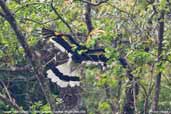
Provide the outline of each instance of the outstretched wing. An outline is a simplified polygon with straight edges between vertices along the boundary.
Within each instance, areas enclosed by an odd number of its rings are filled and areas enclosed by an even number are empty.
[[[42,28],[42,34],[46,37],[51,37],[50,40],[53,44],[63,52],[67,52],[69,57],[69,58],[68,62],[64,63],[63,65],[70,63],[69,59],[70,60],[75,61],[73,62],[82,64],[80,63],[96,64],[100,64],[103,66],[104,66],[108,59],[108,58],[105,57],[104,52],[105,52],[104,49],[88,49],[87,47],[79,45],[72,37],[73,36],[61,34],[56,34],[54,31]],[[47,66],[48,70],[46,71],[47,75],[48,78],[52,80],[51,81],[55,83],[61,87],[65,87],[69,86],[73,87],[81,85],[80,84],[80,80],[78,76],[74,75],[71,74],[73,73],[67,73],[66,75],[67,69],[68,68],[69,70],[71,66],[67,67],[69,66],[64,67],[66,68],[65,70],[59,65],[57,66],[52,63],[48,63]],[[72,50],[73,46],[72,48],[71,44],[77,45],[76,50]],[[68,37],[69,42],[65,39],[61,36],[65,36]],[[77,52],[83,50],[85,51],[80,54]]]
[[[104,51],[105,53],[104,49],[88,49],[87,47],[79,45],[72,37],[71,35],[61,34],[55,34],[55,32],[51,30],[45,29],[43,27],[42,32],[44,36],[49,36],[49,37],[53,36],[55,37],[51,39],[51,43],[52,41],[57,47],[63,51],[69,52],[67,53],[72,56],[73,61],[77,62],[78,63],[82,63],[82,62],[90,64],[92,63],[93,64],[103,63],[107,62],[108,58],[107,59],[104,55]],[[72,46],[63,38],[61,37],[64,36],[68,37],[68,41],[69,40],[71,44],[73,44],[77,46],[76,50],[72,50]],[[79,54],[78,55],[78,51],[82,51],[80,50],[86,50],[83,53]]]
[[[58,33],[52,30],[46,29],[47,28],[42,28],[42,35],[46,37],[50,37],[54,36],[59,37],[67,42],[68,42],[68,44],[74,45],[78,48],[76,48],[77,50],[84,49],[88,49],[86,47],[79,44],[72,36],[68,34]]]
[[[55,83],[62,88],[70,86],[71,87],[80,86],[80,78],[76,76],[72,76],[66,75],[59,70],[56,65],[55,66],[52,62],[48,64],[47,65],[48,70],[46,72],[48,78],[52,80],[51,81]]]

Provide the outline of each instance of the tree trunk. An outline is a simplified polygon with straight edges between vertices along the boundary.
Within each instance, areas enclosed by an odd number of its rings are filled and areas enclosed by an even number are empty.
[[[125,102],[123,108],[123,114],[133,114],[135,113],[136,105],[135,106],[136,102],[135,104],[136,100],[135,102],[137,96],[139,92],[139,86],[135,78],[136,77],[132,75],[131,72],[132,71],[131,68],[128,63],[124,57],[120,57],[119,60],[121,64],[124,68],[127,68],[127,73],[126,75],[129,80],[129,83],[132,84],[128,87],[127,88],[125,92],[126,94]]]
[[[164,11],[162,10],[160,14],[159,23],[158,38],[158,62],[161,62],[162,56],[162,52],[163,42],[162,44],[163,40],[164,26]],[[160,71],[156,77],[155,86],[155,90],[154,94],[152,107],[152,111],[157,111],[158,109],[159,96],[160,92],[160,85],[162,72]],[[162,63],[159,64],[162,65]]]
[[[129,86],[126,90],[126,96],[124,105],[123,110],[123,114],[134,114],[135,112],[135,107],[136,107],[135,103],[135,99],[138,94],[139,88],[139,86],[137,82],[132,82],[130,88]]]
[[[25,40],[26,39],[24,35],[22,33],[16,22],[16,21],[13,15],[8,8],[5,3],[4,0],[0,0],[0,5],[4,14],[2,15],[0,16],[2,16],[8,21],[15,33],[17,37],[17,39],[20,43],[22,47],[23,47],[27,58],[29,62],[32,66],[34,70],[35,74],[36,72],[36,77],[40,85],[43,92],[48,103],[49,103],[52,110],[55,111],[57,108],[55,100],[52,96],[46,79],[44,78],[43,69],[40,64],[37,64],[40,62],[37,62],[38,60],[39,59],[35,60],[37,59],[33,57],[33,54],[30,49],[29,46]]]
[[[86,7],[85,20],[89,34],[93,29],[93,27],[91,19],[91,5],[88,3],[86,3]],[[90,2],[91,2],[91,0],[87,0]]]

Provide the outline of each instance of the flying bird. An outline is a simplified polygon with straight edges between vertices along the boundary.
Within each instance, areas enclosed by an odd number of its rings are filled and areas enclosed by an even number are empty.
[[[61,52],[63,52],[67,53],[69,58],[67,62],[61,65],[56,66],[52,63],[50,63],[47,65],[48,69],[46,72],[47,73],[47,77],[51,79],[52,82],[57,83],[57,85],[58,85],[63,88],[64,87],[70,86],[71,87],[79,86],[80,84],[79,71],[78,71],[79,69],[72,70],[73,64],[74,62],[76,65],[83,64],[93,64],[97,65],[100,64],[104,68],[106,63],[108,60],[109,59],[104,56],[105,50],[103,49],[90,49],[85,46],[79,44],[71,35],[60,33],[47,29],[43,28],[42,31],[43,36],[56,46]],[[80,52],[82,53],[79,53]]]
[[[69,86],[71,87],[80,86],[80,79],[78,75],[78,72],[76,71],[72,71],[70,70],[71,66],[70,68],[70,63],[68,62],[64,64],[57,66],[52,62],[51,62],[46,65],[47,69],[46,74],[49,79],[51,79],[52,82],[55,83],[62,88],[68,87]]]

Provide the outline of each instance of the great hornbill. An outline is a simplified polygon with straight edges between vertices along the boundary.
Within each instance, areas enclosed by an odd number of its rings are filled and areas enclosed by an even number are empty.
[[[77,73],[77,69],[76,71],[72,71],[71,68],[73,66],[71,66],[73,62],[79,64],[85,63],[86,64],[101,64],[103,68],[108,60],[109,59],[105,57],[104,52],[105,52],[104,49],[90,49],[85,46],[81,45],[70,35],[69,34],[57,33],[55,31],[43,28],[42,31],[43,36],[46,38],[57,47],[60,51],[65,52],[68,54],[69,58],[67,62],[61,65],[55,66],[55,65],[51,63],[47,64],[47,67],[48,69],[46,73],[47,73],[47,77],[51,79],[51,81],[56,83],[61,87],[65,87],[70,86],[72,87],[81,85],[80,84],[80,80]]]

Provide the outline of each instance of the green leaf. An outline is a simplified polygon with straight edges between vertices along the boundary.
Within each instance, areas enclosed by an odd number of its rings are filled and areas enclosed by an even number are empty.
[[[128,59],[132,62],[137,64],[140,65],[146,64],[152,61],[152,55],[151,57],[150,53],[143,51],[139,50],[137,51],[133,51],[133,52],[129,54]]]
[[[167,7],[166,6],[167,1],[165,0],[160,0],[160,9],[163,10]]]
[[[46,111],[51,111],[51,109],[49,104],[46,104],[40,107],[40,111],[43,111],[41,112]],[[51,113],[47,112],[49,113],[47,114],[53,114]]]
[[[98,110],[103,110],[103,111],[111,109],[110,108],[110,107],[109,103],[104,101],[105,102],[100,102],[98,108],[100,109]]]
[[[164,64],[161,63],[163,62],[158,62],[156,65],[158,73],[159,72],[160,72],[164,71],[165,67],[164,68]]]

